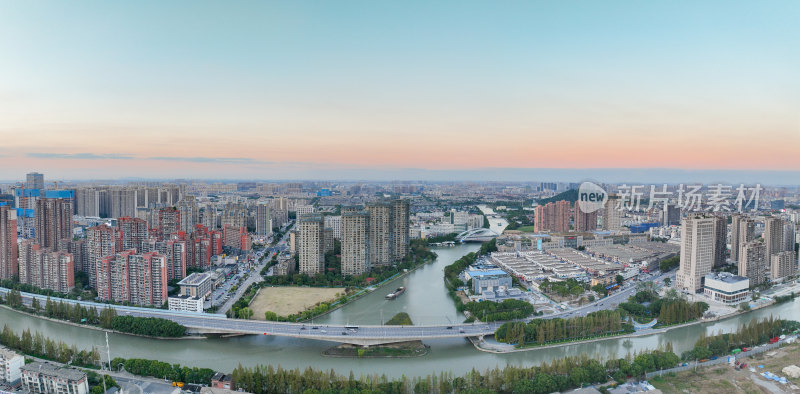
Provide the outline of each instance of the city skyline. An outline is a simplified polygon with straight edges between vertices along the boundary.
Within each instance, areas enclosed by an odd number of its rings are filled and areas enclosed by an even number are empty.
[[[99,179],[129,176],[244,179],[446,179],[464,170],[489,179],[521,180],[515,172],[542,169],[614,168],[624,176],[627,169],[762,171],[777,179],[800,174],[800,119],[797,114],[800,58],[792,48],[800,33],[795,24],[800,8],[795,2],[776,1],[754,10],[747,2],[712,1],[696,4],[608,2],[584,5],[581,10],[559,3],[511,3],[491,6],[479,3],[405,3],[401,5],[355,2],[349,6],[297,2],[276,4],[181,2],[148,6],[95,2],[90,5],[13,3],[5,5],[0,20],[0,51],[16,54],[0,61],[0,161],[7,173],[35,170],[68,179]]]

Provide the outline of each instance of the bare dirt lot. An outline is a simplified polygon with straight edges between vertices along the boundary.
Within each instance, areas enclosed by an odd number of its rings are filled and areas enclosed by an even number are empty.
[[[650,383],[665,393],[702,393],[706,394],[717,393],[729,394],[734,393],[762,393],[767,394],[790,393],[799,393],[800,379],[790,379],[790,384],[784,385],[769,381],[758,374],[766,370],[785,377],[781,370],[784,366],[800,364],[800,345],[794,344],[785,346],[768,355],[763,353],[755,357],[741,359],[749,365],[745,370],[737,371],[726,364],[707,368],[701,368],[696,371],[688,371],[650,379]],[[756,368],[757,374],[749,370],[750,366]],[[761,364],[766,368],[760,369],[756,367]]]
[[[253,311],[253,319],[260,320],[265,320],[265,311],[271,311],[280,316],[287,316],[301,312],[313,307],[318,303],[333,301],[338,297],[345,294],[345,288],[323,288],[301,287],[263,287],[252,301],[250,307]]]

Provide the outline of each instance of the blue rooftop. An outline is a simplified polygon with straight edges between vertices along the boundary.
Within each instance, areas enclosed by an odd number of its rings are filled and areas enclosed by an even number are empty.
[[[478,271],[468,271],[468,275],[471,277],[489,276],[500,275],[508,275],[505,271],[498,269],[494,269],[496,270]]]

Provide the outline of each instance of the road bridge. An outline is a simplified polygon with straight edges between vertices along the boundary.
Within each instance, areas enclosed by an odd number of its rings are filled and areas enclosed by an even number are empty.
[[[150,317],[167,319],[183,325],[189,333],[200,334],[244,334],[281,336],[310,339],[365,346],[430,339],[480,337],[493,334],[502,323],[491,323],[401,326],[373,325],[326,325],[302,323],[271,322],[228,318],[224,315],[173,311],[151,308],[123,306],[58,298],[50,298],[54,302],[62,301],[70,305],[78,304],[88,308],[95,307],[98,311],[107,308],[114,308],[119,316]],[[43,306],[48,297],[25,292],[21,293],[24,304],[29,306],[35,297]],[[10,290],[5,288],[0,288],[0,293],[5,297]]]

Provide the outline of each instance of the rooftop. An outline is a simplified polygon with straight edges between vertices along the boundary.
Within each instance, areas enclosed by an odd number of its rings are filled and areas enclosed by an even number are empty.
[[[38,373],[42,375],[70,380],[71,381],[78,381],[86,378],[87,374],[75,368],[63,368],[54,364],[43,362],[32,362],[34,363],[26,364],[20,368],[24,371],[29,371],[33,373]]]
[[[206,273],[193,273],[181,280],[178,285],[182,286],[191,285],[198,285],[204,281],[210,279],[210,275]]]
[[[737,283],[743,281],[749,280],[748,278],[740,276],[725,272],[715,273],[713,272],[706,275],[706,279],[712,279],[728,283]]]
[[[502,276],[509,275],[504,271],[500,269],[491,269],[493,270],[477,271],[468,271],[468,275],[471,277],[494,276],[501,275],[504,275]]]

